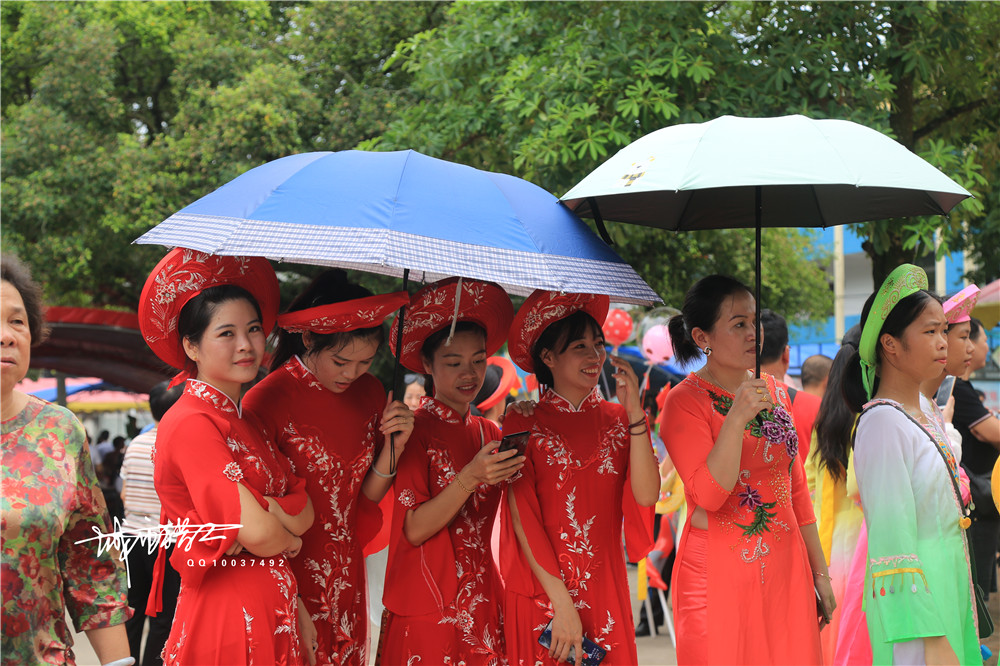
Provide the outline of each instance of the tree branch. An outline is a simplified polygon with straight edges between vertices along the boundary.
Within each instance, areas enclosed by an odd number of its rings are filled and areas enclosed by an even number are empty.
[[[940,116],[914,131],[914,141],[918,140],[959,116],[977,109],[985,105],[988,101],[985,97],[950,109]]]

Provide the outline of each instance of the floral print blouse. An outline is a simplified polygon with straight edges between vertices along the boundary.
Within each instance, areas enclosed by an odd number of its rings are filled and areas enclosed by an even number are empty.
[[[125,569],[116,551],[97,552],[102,539],[79,542],[109,532],[106,508],[90,458],[83,427],[69,410],[33,397],[19,414],[2,423],[2,557],[0,561],[0,588],[2,592],[2,652],[4,665],[50,663],[75,664],[72,635],[65,621],[67,609],[78,632],[122,624],[131,615],[126,596]]]

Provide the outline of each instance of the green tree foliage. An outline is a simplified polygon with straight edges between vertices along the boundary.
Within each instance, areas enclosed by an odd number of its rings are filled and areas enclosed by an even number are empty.
[[[409,103],[408,86],[410,78],[405,72],[384,69],[400,41],[437,25],[444,17],[445,2],[318,2],[297,7],[293,17],[294,28],[280,46],[301,71],[303,85],[315,93],[320,102],[319,112],[311,119],[310,134],[316,150],[341,150],[354,148],[360,142],[377,136],[384,132],[390,119]]]
[[[286,96],[275,95],[247,104],[248,93],[259,87],[264,94],[280,61],[267,62],[258,45],[273,40],[267,29],[274,22],[269,6],[256,3],[56,3],[6,2],[2,5],[3,49],[3,216],[5,246],[30,261],[53,303],[135,307],[142,281],[163,250],[129,245],[134,238],[178,208],[218,185],[217,175],[232,176],[280,153],[293,132],[281,131],[288,120]],[[270,115],[259,107],[273,106]]]
[[[383,72],[383,65],[400,39],[431,27],[442,13],[435,3],[333,3],[299,4],[247,2],[82,3],[4,2],[2,6],[3,200],[4,244],[31,263],[53,303],[135,308],[141,284],[164,248],[131,245],[131,241],[172,213],[251,168],[288,154],[313,150],[342,150],[380,132],[403,99],[392,92],[406,89],[408,74]],[[291,272],[314,273],[309,267],[285,266]],[[301,284],[292,274],[288,284]]]
[[[723,114],[778,115],[793,113],[850,119],[889,132],[977,194],[996,149],[997,8],[986,3],[717,3],[503,3],[455,3],[445,24],[405,42],[393,64],[413,73],[417,102],[407,107],[382,138],[365,145],[386,147],[415,146],[445,158],[516,173],[560,194],[619,148],[646,133],[671,124],[703,121]],[[981,202],[964,203],[943,225],[940,218],[861,224],[878,281],[892,266],[924,252],[933,229],[943,228],[944,251],[964,246],[963,227],[978,231],[986,223]],[[817,312],[830,306],[819,279],[805,270],[801,282]],[[645,229],[628,229],[638,251],[662,244]],[[656,262],[622,249],[627,259],[637,266]],[[655,283],[658,274],[643,273]]]
[[[732,90],[748,83],[733,72],[743,59],[733,48],[732,39],[706,11],[705,5],[690,3],[457,3],[450,8],[447,22],[404,43],[391,66],[413,73],[413,91],[420,97],[403,111],[384,135],[364,145],[389,149],[409,147],[482,168],[514,173],[561,194],[618,149],[652,130],[680,122],[699,122],[723,113],[739,113],[742,100]],[[674,234],[650,228],[610,224],[617,251],[670,303],[678,306],[690,284],[713,271],[731,274],[751,284],[754,277],[752,233],[733,231]],[[778,229],[765,232],[763,302],[789,315],[815,319],[826,316],[832,305],[830,286],[821,267],[810,257],[808,238],[798,231]]]
[[[765,108],[797,109],[814,116],[846,118],[882,130],[942,170],[979,198],[962,202],[948,217],[917,218],[870,222],[858,226],[867,252],[873,260],[873,278],[877,284],[896,266],[934,250],[934,231],[941,233],[940,254],[968,247],[969,240],[995,238],[1000,232],[995,214],[989,214],[989,183],[995,183],[1000,175],[1000,96],[1000,6],[987,2],[833,2],[804,5],[785,3],[732,3],[722,16],[738,35],[745,52],[759,70],[760,84],[751,92]],[[979,280],[1000,277],[1000,246],[994,243],[977,244],[973,250],[982,267],[993,266],[970,276]]]
[[[163,249],[129,243],[160,220],[251,167],[293,152],[361,147],[410,148],[477,166],[520,175],[560,195],[618,148],[654,129],[679,122],[699,122],[722,114],[767,115],[794,112],[853,119],[889,131],[982,196],[951,217],[944,239],[956,248],[971,238],[984,278],[996,273],[998,191],[982,182],[997,183],[997,7],[988,3],[718,3],[498,3],[14,2],[1,3],[2,200],[3,245],[31,262],[54,303],[135,307],[141,283]],[[620,252],[672,303],[694,279],[714,270],[752,279],[748,238],[743,232],[671,234],[618,224],[612,230]],[[766,301],[787,313],[824,314],[831,307],[826,277],[807,261],[808,244],[797,231],[765,230]],[[878,225],[866,225],[876,255],[899,247],[912,254],[927,245],[929,222],[910,220],[902,235]],[[289,276],[289,289],[313,272],[310,268],[287,266],[304,277]],[[391,281],[364,277],[374,289],[393,288]]]

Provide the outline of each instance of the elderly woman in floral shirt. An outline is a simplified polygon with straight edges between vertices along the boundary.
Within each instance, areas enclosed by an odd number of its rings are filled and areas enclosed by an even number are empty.
[[[0,576],[2,592],[2,648],[3,664],[74,663],[72,635],[65,621],[67,609],[78,631],[84,631],[102,663],[122,666],[133,663],[123,624],[132,613],[127,605],[124,567],[116,554],[98,552],[98,540],[83,541],[95,537],[94,529],[108,533],[106,508],[87,449],[84,429],[70,411],[13,389],[26,374],[30,359],[30,345],[42,341],[44,328],[40,290],[19,260],[6,254],[0,262],[2,323],[0,362],[2,417],[2,550]]]

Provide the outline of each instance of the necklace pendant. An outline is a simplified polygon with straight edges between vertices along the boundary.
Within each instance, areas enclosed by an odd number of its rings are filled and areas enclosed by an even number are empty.
[[[959,521],[959,525],[962,530],[966,530],[970,527],[971,523],[971,519],[967,516],[963,516]]]

